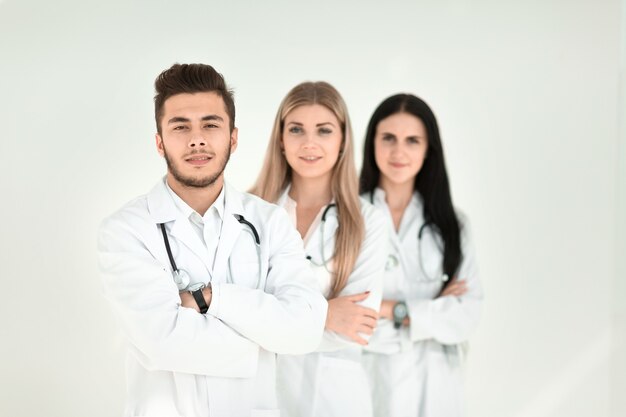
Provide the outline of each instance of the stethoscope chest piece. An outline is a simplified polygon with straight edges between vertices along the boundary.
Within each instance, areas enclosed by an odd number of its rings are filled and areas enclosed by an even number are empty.
[[[398,267],[399,263],[399,261],[398,257],[394,254],[389,254],[385,265],[385,270],[388,271]]]
[[[183,270],[175,270],[173,273],[173,278],[179,290],[181,290],[181,291],[185,289],[189,286],[190,282],[190,278],[188,274]]]
[[[164,243],[172,270],[173,279],[179,291],[187,290],[191,281],[190,276],[183,270],[178,269],[172,253],[164,222],[157,225],[160,227],[162,234]],[[240,223],[248,226],[253,236],[257,254],[259,268],[258,275],[257,287],[259,287],[261,282],[262,270],[260,242],[260,236],[254,225],[245,219],[243,215],[235,214],[234,216]],[[228,261],[230,266],[231,261],[230,256]]]

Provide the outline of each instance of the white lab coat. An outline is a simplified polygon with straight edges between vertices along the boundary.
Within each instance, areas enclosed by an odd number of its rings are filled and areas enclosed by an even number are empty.
[[[322,342],[315,352],[304,355],[279,355],[277,369],[278,400],[282,417],[372,417],[372,410],[370,388],[361,362],[362,346],[334,332],[325,331]],[[370,295],[360,304],[378,311],[380,307],[388,233],[384,216],[365,200],[361,200],[361,213],[365,222],[365,238],[352,274],[340,295],[351,295],[371,290]],[[322,292],[328,297],[332,277],[323,265],[319,266],[322,262],[321,221],[322,209],[305,237],[305,251],[312,259],[311,266],[315,272]],[[338,224],[337,210],[335,206],[328,211],[324,228],[324,253],[327,260],[334,254],[335,235]],[[286,191],[277,203],[286,208],[295,225],[295,202],[289,198]],[[328,263],[329,270],[333,270],[332,258]]]
[[[418,253],[418,231],[424,222],[421,196],[415,193],[402,218],[398,233],[395,232],[392,217],[385,200],[385,192],[377,188],[374,193],[374,204],[386,214],[388,227],[391,231],[391,254],[400,262],[388,262],[385,273],[383,299],[406,300],[409,312],[410,326],[396,330],[391,320],[381,319],[362,358],[371,382],[376,417],[456,417],[463,416],[462,365],[464,345],[470,333],[476,326],[479,318],[483,294],[479,280],[475,257],[466,221],[461,221],[461,241],[463,257],[457,277],[467,281],[468,292],[460,297],[449,296],[436,298],[442,287],[442,240],[430,227],[424,230],[421,247],[422,253]],[[423,261],[424,273],[420,264],[420,254]]]
[[[125,416],[279,417],[275,389],[275,353],[304,353],[317,348],[322,335],[327,307],[304,257],[302,241],[283,210],[254,196],[236,191],[226,183],[223,226],[213,268],[209,266],[206,247],[168,193],[164,181],[160,181],[149,194],[135,199],[104,221],[99,232],[98,249],[105,296],[110,302],[128,342],[127,367],[128,392]],[[174,280],[159,223],[165,223],[177,267],[188,272],[193,282],[212,282],[213,295],[207,315],[180,306],[179,292]],[[251,229],[237,221],[233,214],[240,214],[256,227],[261,241],[260,256],[262,275],[259,282],[257,249]]]

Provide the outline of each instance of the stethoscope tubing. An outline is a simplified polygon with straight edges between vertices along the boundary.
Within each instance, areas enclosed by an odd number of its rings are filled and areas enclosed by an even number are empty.
[[[182,284],[186,279],[189,280],[184,271],[179,270],[176,264],[171,248],[165,225],[165,223],[159,223],[167,253],[173,273],[175,282],[177,286]],[[237,214],[233,214],[239,223],[246,225],[252,233],[255,243],[259,267],[258,273],[257,288],[260,284],[262,272],[260,245],[260,236],[255,226],[250,222],[245,219],[243,215]],[[229,269],[231,266],[231,262],[229,257]],[[189,283],[183,284],[186,288],[189,284]]]
[[[325,256],[325,235],[324,233],[327,214],[332,207],[336,207],[336,203],[329,203],[326,207],[322,213],[320,229],[321,237],[320,250],[322,261],[323,262],[319,264],[313,260],[313,258],[309,255],[306,256],[306,259],[310,261],[313,265],[318,266],[324,266],[327,272],[331,272],[328,267],[327,264],[328,261]]]
[[[420,268],[422,272],[427,279],[432,281],[436,281],[438,279],[433,279],[426,271],[424,266],[422,245],[424,232],[428,226],[434,231],[434,223],[431,221],[424,221],[418,230],[417,236],[418,240],[418,253]],[[441,281],[446,282],[449,278],[446,273],[441,275]],[[374,202],[374,194],[373,190],[370,194],[370,202],[373,206]],[[442,248],[438,245],[437,245],[440,252],[443,252]],[[400,262],[397,259],[396,262]]]

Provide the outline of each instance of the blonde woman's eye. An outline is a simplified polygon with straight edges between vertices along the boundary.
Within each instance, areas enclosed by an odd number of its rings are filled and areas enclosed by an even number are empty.
[[[289,132],[293,134],[297,134],[302,133],[303,129],[297,126],[293,126],[289,128]]]
[[[323,135],[327,135],[332,133],[332,130],[328,128],[320,128],[319,131],[319,133]]]

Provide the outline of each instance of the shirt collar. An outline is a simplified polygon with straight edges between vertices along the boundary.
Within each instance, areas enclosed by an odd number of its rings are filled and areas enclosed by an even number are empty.
[[[298,203],[289,196],[289,192],[291,187],[291,183],[289,183],[285,189],[282,194],[278,199],[275,204],[280,206],[286,209],[292,209],[295,211]],[[336,204],[336,200],[333,196],[329,204]],[[323,210],[328,206],[324,206],[321,210]]]
[[[288,210],[289,212],[289,209],[295,210],[297,206],[297,202],[294,200],[289,196],[289,193],[291,186],[289,183],[281,195],[276,202],[276,204]]]
[[[204,217],[200,215],[172,190],[168,183],[166,179],[164,179],[165,185],[176,206],[183,214],[185,218],[189,218],[195,213],[199,217],[206,219],[214,208],[220,219],[223,220],[224,211],[225,203],[225,188],[224,184],[218,196],[214,202],[209,208],[205,214]]]
[[[386,204],[386,194],[384,190],[380,187],[376,187],[373,192],[373,199],[367,201],[375,204],[373,205],[382,204],[382,205]],[[413,193],[411,200],[409,204],[417,208],[421,208],[423,203],[422,197],[416,189]]]

